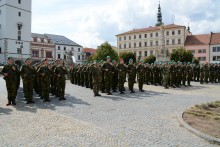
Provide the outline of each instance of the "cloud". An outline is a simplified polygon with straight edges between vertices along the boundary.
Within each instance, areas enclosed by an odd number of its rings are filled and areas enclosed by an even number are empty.
[[[116,45],[116,39],[115,35],[136,28],[142,28],[155,25],[156,21],[158,2],[149,0],[108,0],[104,1],[100,0],[93,1],[87,0],[80,1],[62,0],[48,0],[46,1],[38,0],[33,2],[32,31],[38,33],[48,33],[64,35],[83,46],[95,48],[105,41],[111,42],[113,46]],[[173,17],[175,14],[175,23],[177,24],[186,26],[190,24],[192,33],[208,33],[211,31],[219,32],[220,14],[218,8],[220,1],[214,0],[193,0],[189,1],[179,0],[177,4],[176,0],[161,0],[161,4],[163,16],[163,20],[165,24],[169,24],[173,22]]]

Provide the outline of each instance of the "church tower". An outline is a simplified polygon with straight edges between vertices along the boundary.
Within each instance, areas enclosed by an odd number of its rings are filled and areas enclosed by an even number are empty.
[[[30,52],[31,30],[31,8],[32,0],[0,0],[0,63],[6,63],[9,56],[13,57],[15,61],[17,61],[21,63],[25,58],[30,57]]]
[[[157,21],[156,26],[161,26],[163,24],[162,19],[162,15],[161,11],[160,2],[159,3],[157,17]]]

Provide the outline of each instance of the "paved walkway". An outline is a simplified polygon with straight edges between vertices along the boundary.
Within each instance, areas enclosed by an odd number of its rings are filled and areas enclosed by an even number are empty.
[[[5,107],[7,95],[4,80],[0,76],[0,146],[98,146],[102,147],[113,146],[188,146],[203,147],[211,146],[215,146],[194,135],[180,125],[177,119],[177,115],[182,113],[183,111],[191,106],[205,102],[220,100],[219,95],[220,84],[208,85],[201,85],[194,82],[192,87],[173,89],[172,88],[167,90],[160,87],[144,85],[144,89],[147,90],[143,93],[139,93],[136,86],[136,94],[128,94],[127,90],[125,95],[120,95],[115,93],[111,96],[104,94],[100,97],[93,97],[93,92],[88,89],[67,83],[66,94],[67,101],[58,101],[57,98],[51,97],[52,102],[48,103],[43,103],[39,98],[35,96],[35,100],[36,104],[30,105],[26,105],[23,99],[23,95],[19,94],[17,101],[17,106]]]

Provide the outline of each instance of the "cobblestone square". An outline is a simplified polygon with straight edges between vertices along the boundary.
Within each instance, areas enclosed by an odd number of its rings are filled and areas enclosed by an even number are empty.
[[[177,116],[182,114],[184,110],[194,105],[206,102],[219,100],[219,92],[220,84],[211,84],[203,85],[193,82],[192,87],[172,88],[168,89],[158,86],[144,85],[145,93],[140,93],[137,89],[137,84],[135,84],[135,93],[130,95],[125,82],[127,92],[123,95],[116,93],[110,96],[102,93],[102,97],[94,97],[92,90],[73,85],[67,81],[66,88],[66,101],[60,101],[56,98],[50,97],[52,101],[49,103],[43,103],[37,95],[34,95],[35,104],[26,105],[22,93],[22,83],[17,100],[17,105],[7,107],[7,94],[4,80],[0,76],[0,146],[98,146],[102,147],[107,146],[166,146],[194,146],[199,147],[216,146],[196,136],[181,126],[178,121]]]

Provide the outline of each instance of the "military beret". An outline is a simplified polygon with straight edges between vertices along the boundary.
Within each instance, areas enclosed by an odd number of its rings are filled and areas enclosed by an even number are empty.
[[[113,60],[112,63],[116,62],[117,61]]]
[[[110,56],[107,56],[106,59],[110,58]]]
[[[190,64],[190,62],[186,63],[189,64]]]
[[[26,57],[25,62],[28,60],[30,60],[30,58],[27,58]]]
[[[144,60],[140,59],[139,62],[142,62]]]
[[[8,57],[8,59],[6,60],[14,59],[11,57],[12,56]]]

